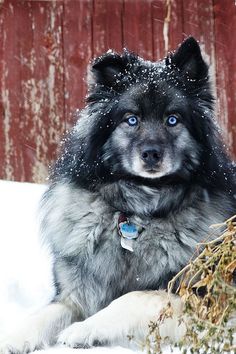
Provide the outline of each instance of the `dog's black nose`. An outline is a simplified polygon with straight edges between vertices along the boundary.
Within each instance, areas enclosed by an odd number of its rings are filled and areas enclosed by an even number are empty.
[[[153,167],[159,162],[162,157],[162,149],[158,146],[146,146],[142,149],[141,153],[141,157],[142,159],[148,166]]]

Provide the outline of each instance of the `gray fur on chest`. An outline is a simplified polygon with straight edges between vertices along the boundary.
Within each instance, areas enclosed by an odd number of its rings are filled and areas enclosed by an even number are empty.
[[[216,212],[212,213],[209,206],[203,204],[189,208],[175,216],[171,216],[167,219],[146,217],[142,218],[135,216],[129,220],[139,228],[139,236],[134,242],[134,252],[129,252],[121,247],[117,224],[120,213],[105,203],[98,194],[92,194],[82,190],[65,185],[57,185],[44,198],[42,210],[43,214],[42,231],[45,241],[50,244],[55,257],[54,270],[58,293],[57,297],[62,301],[69,301],[83,310],[84,317],[91,315],[110,303],[113,299],[132,290],[147,289],[158,289],[166,286],[170,277],[181,269],[188,261],[192,255],[198,242],[207,235],[209,225],[213,222],[219,221],[220,213]]]

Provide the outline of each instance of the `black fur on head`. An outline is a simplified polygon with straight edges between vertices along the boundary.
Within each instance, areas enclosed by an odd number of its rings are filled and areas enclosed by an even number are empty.
[[[65,140],[63,151],[55,165],[52,175],[53,180],[65,179],[90,190],[98,190],[102,185],[121,180],[128,180],[134,183],[160,188],[167,183],[199,184],[206,188],[231,189],[229,167],[230,163],[223,149],[216,126],[213,120],[213,99],[208,79],[208,67],[202,57],[199,45],[194,38],[189,37],[182,43],[178,49],[163,60],[158,62],[146,61],[136,55],[125,50],[121,55],[110,51],[95,60],[91,67],[91,75],[89,81],[89,90],[86,107],[81,113],[77,124]],[[142,115],[145,127],[149,124],[156,124],[157,130],[164,131],[165,139],[158,135],[158,143],[165,144],[167,140],[171,150],[174,149],[172,133],[165,133],[162,122],[164,117],[172,112],[178,111],[182,119],[181,123],[191,140],[192,149],[197,150],[194,159],[197,161],[191,161],[191,152],[184,150],[182,159],[183,165],[179,170],[166,176],[151,179],[132,174],[121,166],[122,150],[116,149],[110,140],[111,136],[122,123],[126,113],[131,111],[138,115]],[[104,148],[108,150],[104,154]],[[137,133],[134,138],[138,139]],[[130,141],[135,139],[130,137]]]

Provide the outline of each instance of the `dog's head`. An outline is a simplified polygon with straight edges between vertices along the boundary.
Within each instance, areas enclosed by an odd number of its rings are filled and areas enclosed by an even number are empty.
[[[88,105],[82,113],[78,122],[68,139],[69,143],[66,148],[67,154],[58,161],[55,171],[71,177],[83,185],[90,188],[100,183],[123,179],[137,180],[143,184],[151,182],[157,183],[166,178],[177,177],[186,181],[204,170],[208,171],[213,159],[220,154],[216,151],[218,144],[216,131],[212,118],[212,104],[213,100],[208,80],[208,67],[202,57],[199,45],[194,38],[190,37],[184,41],[176,51],[163,60],[158,62],[145,61],[132,53],[126,51],[121,55],[112,52],[108,52],[95,60],[92,65],[89,83]]]

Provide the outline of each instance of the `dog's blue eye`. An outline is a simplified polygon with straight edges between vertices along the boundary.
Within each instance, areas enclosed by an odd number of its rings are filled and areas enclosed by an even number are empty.
[[[131,126],[136,126],[138,124],[138,120],[136,116],[132,115],[134,116],[130,116],[127,120],[128,124]]]
[[[178,121],[178,118],[177,117],[173,115],[174,116],[169,116],[167,119],[167,124],[168,126],[172,126],[172,127],[177,125]]]

